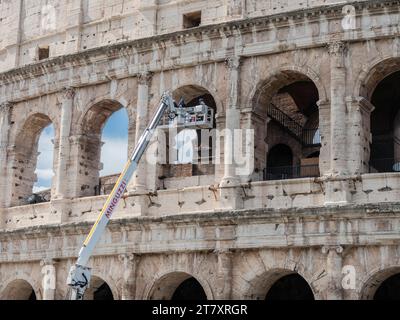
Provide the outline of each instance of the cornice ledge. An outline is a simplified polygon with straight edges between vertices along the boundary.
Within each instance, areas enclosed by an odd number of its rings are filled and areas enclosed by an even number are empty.
[[[243,19],[224,22],[218,24],[202,26],[187,30],[181,30],[176,32],[127,41],[111,45],[102,46],[75,53],[52,58],[46,60],[12,69],[0,74],[0,81],[7,83],[18,81],[21,79],[32,78],[46,73],[52,68],[57,68],[60,70],[74,66],[85,65],[89,59],[92,63],[96,55],[102,56],[106,59],[129,55],[130,51],[138,51],[152,49],[155,43],[167,42],[168,41],[175,42],[186,41],[187,38],[192,37],[194,41],[198,41],[197,37],[200,35],[207,35],[210,37],[219,37],[221,33],[230,33],[231,37],[235,35],[235,31],[264,25],[266,27],[272,22],[284,22],[290,19],[297,20],[322,14],[335,16],[342,13],[343,4],[339,4],[323,5],[315,7],[274,14],[268,16]],[[356,1],[347,3],[347,5],[354,5],[357,9],[368,8],[378,9],[390,6],[393,7],[400,5],[400,1],[391,1],[371,0],[362,2]]]

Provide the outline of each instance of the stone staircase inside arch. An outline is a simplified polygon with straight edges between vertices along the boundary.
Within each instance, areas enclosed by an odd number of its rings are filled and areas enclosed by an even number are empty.
[[[305,147],[312,147],[317,146],[321,144],[321,140],[318,128],[314,129],[306,129],[295,120],[285,113],[276,107],[272,102],[267,108],[267,112],[268,116],[282,127],[286,131],[297,140]]]

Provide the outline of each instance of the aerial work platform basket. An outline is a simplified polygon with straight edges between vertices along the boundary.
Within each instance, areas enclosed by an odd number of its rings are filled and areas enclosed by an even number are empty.
[[[212,129],[214,126],[214,109],[206,105],[202,99],[200,99],[199,104],[193,107],[186,107],[182,101],[176,109],[177,113],[175,114],[165,114],[160,123],[159,128],[162,129],[167,130],[174,127],[176,128],[199,129]]]

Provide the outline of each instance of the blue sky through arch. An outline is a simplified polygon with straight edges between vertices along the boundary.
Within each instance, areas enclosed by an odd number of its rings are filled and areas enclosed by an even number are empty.
[[[128,158],[128,136],[129,120],[127,110],[124,108],[121,109],[113,113],[109,118],[106,123],[102,133],[102,141],[105,143],[102,148],[101,155],[101,161],[103,164],[103,169],[100,173],[100,176],[105,176],[115,174],[119,174],[122,170]]]
[[[101,161],[104,165],[104,169],[100,172],[100,176],[104,176],[108,175],[117,174],[121,172],[128,158],[128,129],[129,125],[128,114],[125,108],[121,108],[120,110],[112,114],[105,124],[102,133],[102,141],[105,143],[102,148],[101,157]],[[38,179],[33,188],[34,193],[49,189],[51,188],[52,180],[54,173],[53,165],[54,153],[54,138],[55,134],[53,125],[49,125],[42,132],[39,139],[38,152],[40,153],[37,160],[36,172]]]
[[[42,132],[39,139],[38,148],[39,155],[37,159],[36,171],[35,172],[37,176],[37,181],[34,185],[33,190],[34,193],[42,191],[51,188],[52,179],[54,175],[53,165],[54,153],[54,138],[55,134],[54,131],[54,127],[52,124],[44,128]]]

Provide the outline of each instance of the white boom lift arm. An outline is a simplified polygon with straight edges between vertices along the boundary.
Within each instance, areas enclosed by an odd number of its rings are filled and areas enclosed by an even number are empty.
[[[91,274],[91,269],[87,267],[90,258],[96,246],[121,198],[122,198],[129,182],[136,170],[140,160],[147,148],[156,128],[157,128],[165,114],[168,112],[169,119],[172,121],[180,112],[175,106],[171,93],[165,92],[162,97],[160,105],[147,128],[142,135],[131,157],[127,163],[114,188],[108,198],[95,224],[91,230],[79,253],[78,259],[75,265],[71,269],[67,281],[67,285],[70,286],[69,300],[83,300],[84,294],[89,285]]]

